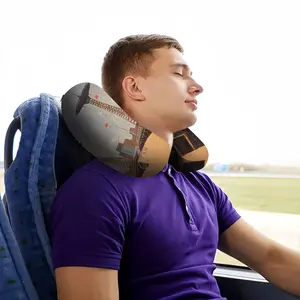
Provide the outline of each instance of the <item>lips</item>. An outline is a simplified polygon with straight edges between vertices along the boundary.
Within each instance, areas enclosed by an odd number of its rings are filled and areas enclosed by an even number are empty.
[[[193,110],[196,110],[197,108],[197,102],[198,104],[197,100],[186,100],[185,103],[191,107],[192,107]]]
[[[191,100],[187,100],[184,102],[189,103],[194,103],[196,106],[198,103],[199,102],[195,99]]]

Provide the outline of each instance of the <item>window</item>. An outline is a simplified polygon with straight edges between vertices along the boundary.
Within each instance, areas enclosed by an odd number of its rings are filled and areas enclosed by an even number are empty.
[[[235,171],[235,166],[233,163],[227,173],[208,172],[213,180],[229,195],[231,200],[242,216],[246,220],[253,225],[259,230],[270,237],[288,246],[298,250],[300,249],[299,233],[300,217],[300,170],[296,168],[289,172],[284,172],[284,168],[278,170],[272,166],[256,166],[257,170],[249,171],[238,166],[238,171]],[[227,256],[222,253],[218,252],[216,261],[220,263],[233,264],[240,263],[235,260]]]
[[[199,96],[198,121],[193,130],[208,147],[211,156],[205,170],[217,184],[222,187],[242,216],[259,230],[282,243],[299,250],[300,246],[300,141],[298,131],[300,127],[299,108],[300,54],[300,2],[296,0],[264,1],[198,1],[194,0],[187,5],[181,1],[159,1],[160,10],[155,2],[147,5],[147,13],[141,12],[141,2],[135,0],[136,5],[118,1],[119,11],[114,10],[115,1],[106,1],[101,12],[96,8],[72,5],[72,12],[63,4],[52,12],[50,8],[44,15],[21,7],[14,11],[13,23],[7,15],[0,19],[1,28],[7,28],[1,37],[0,58],[1,103],[0,118],[0,161],[3,161],[3,145],[6,130],[15,110],[20,103],[43,92],[60,96],[77,83],[89,81],[100,85],[100,67],[107,48],[120,37],[136,33],[163,33],[176,37],[184,46],[187,58],[195,77],[204,88],[204,93]],[[222,264],[241,264],[218,252],[216,262]],[[3,173],[1,169],[0,192],[3,193]],[[6,2],[7,10],[13,4]],[[55,22],[50,21],[50,16],[55,18]]]

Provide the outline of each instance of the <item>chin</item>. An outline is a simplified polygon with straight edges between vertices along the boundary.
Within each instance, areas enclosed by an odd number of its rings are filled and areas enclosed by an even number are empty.
[[[193,114],[193,118],[192,116],[190,124],[188,127],[192,126],[197,122],[197,118],[196,114]]]
[[[179,122],[179,119],[176,123],[175,130],[173,130],[173,132],[177,132],[177,131],[185,129],[192,126],[196,123],[197,119],[197,118],[196,114],[192,113],[185,117],[187,118],[182,118]]]
[[[197,115],[195,113],[191,113],[187,116],[186,121],[186,123],[184,128],[186,128],[192,126],[196,123],[197,119]]]

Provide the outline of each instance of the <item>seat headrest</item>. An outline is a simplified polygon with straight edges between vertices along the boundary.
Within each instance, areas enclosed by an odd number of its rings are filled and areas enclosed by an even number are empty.
[[[62,98],[61,115],[67,127],[73,136],[82,147],[101,161],[121,173],[137,177],[147,177],[155,175],[161,171],[168,162],[174,166],[178,171],[195,171],[204,167],[208,159],[208,152],[206,147],[202,141],[188,128],[179,131],[174,134],[173,144],[171,146],[158,136],[149,130],[141,126],[134,120],[102,89],[96,85],[88,82],[79,84],[71,88]]]

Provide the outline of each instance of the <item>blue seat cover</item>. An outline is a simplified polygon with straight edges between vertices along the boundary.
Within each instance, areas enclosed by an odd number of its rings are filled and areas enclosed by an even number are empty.
[[[38,296],[27,270],[17,242],[14,235],[7,215],[3,204],[0,198],[0,299],[7,300],[39,300]]]
[[[54,168],[56,143],[59,123],[59,112],[54,100],[50,95],[45,94],[41,94],[40,97],[28,100],[18,107],[15,113],[14,117],[20,117],[21,121],[21,136],[18,150],[15,159],[5,174],[5,186],[9,213],[12,229],[19,247],[29,274],[40,299],[45,300],[52,300],[56,299],[56,288],[50,253],[51,249],[50,242],[47,229],[49,225],[49,213],[56,191],[56,181]]]

